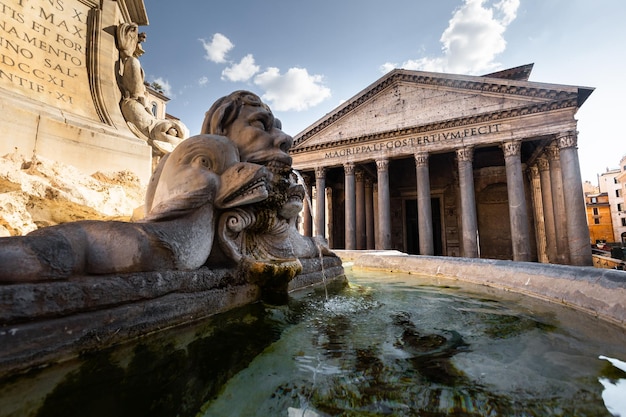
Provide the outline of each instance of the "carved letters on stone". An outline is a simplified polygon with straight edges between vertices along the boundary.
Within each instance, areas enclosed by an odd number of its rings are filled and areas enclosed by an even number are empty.
[[[90,7],[86,2],[75,1],[70,3],[58,0],[52,1],[31,1],[19,0],[0,6],[0,26],[2,33],[0,40],[0,87],[56,108],[95,120],[100,120],[90,94],[84,94],[85,86],[90,85],[88,66],[94,67],[90,61],[88,54],[89,40],[91,36],[89,25]]]

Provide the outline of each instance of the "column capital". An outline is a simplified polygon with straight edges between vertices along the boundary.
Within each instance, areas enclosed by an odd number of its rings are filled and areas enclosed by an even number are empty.
[[[517,156],[521,155],[521,141],[519,140],[513,140],[511,141],[507,141],[502,144],[501,147],[504,153],[504,157]]]
[[[308,173],[304,173],[302,174],[301,175],[303,180],[306,186],[308,187],[312,186],[313,180],[312,175]]]
[[[429,154],[428,152],[419,152],[414,154],[416,165],[416,167],[421,167],[428,166],[428,162]]]
[[[549,145],[545,147],[545,152],[549,161],[559,160],[560,155],[559,151],[559,147],[557,145],[555,141],[553,141]]]
[[[374,180],[369,176],[365,176],[365,187],[368,188],[373,188]]]
[[[388,159],[377,159],[376,162],[378,172],[384,172],[388,171],[389,161]]]
[[[459,162],[472,162],[473,158],[474,149],[473,146],[464,146],[466,147],[458,148],[456,150],[456,155]]]
[[[343,164],[345,175],[349,175],[353,176],[355,172],[355,166],[353,162],[347,162]]]
[[[548,171],[549,169],[549,163],[546,157],[544,156],[542,156],[536,159],[537,166],[539,170],[540,171]]]
[[[559,149],[563,149],[572,147],[577,148],[577,132],[573,130],[571,131],[563,132],[556,134],[556,141]]]
[[[315,175],[316,179],[323,179],[325,178],[326,168],[324,167],[316,167],[315,170]]]
[[[357,168],[355,169],[355,173],[356,181],[359,182],[363,182],[365,179],[365,173],[361,168]]]
[[[537,178],[539,178],[539,168],[537,165],[533,165],[528,168],[529,176],[531,180]]]

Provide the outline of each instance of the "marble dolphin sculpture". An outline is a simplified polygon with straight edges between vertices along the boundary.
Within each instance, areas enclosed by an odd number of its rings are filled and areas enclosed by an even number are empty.
[[[215,135],[197,135],[182,142],[172,152],[162,159],[151,180],[146,197],[146,218],[139,222],[101,221],[79,221],[39,229],[24,236],[0,238],[0,283],[28,282],[66,278],[75,275],[125,273],[164,270],[192,270],[201,267],[208,259],[213,244],[217,210],[227,209],[264,200],[268,195],[266,181],[269,172],[261,165],[240,162],[237,147],[226,137]]]

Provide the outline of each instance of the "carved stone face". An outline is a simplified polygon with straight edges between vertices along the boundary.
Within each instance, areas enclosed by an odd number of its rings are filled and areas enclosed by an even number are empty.
[[[285,203],[281,206],[278,215],[283,218],[291,221],[295,221],[298,214],[302,211],[303,207],[305,192],[304,187],[291,179],[289,188],[286,193],[286,199]]]
[[[291,167],[292,159],[288,153],[293,143],[293,138],[285,133],[278,127],[278,123],[270,112],[263,107],[246,104],[242,106],[238,116],[227,128],[226,135],[238,146],[241,162],[250,162],[265,165],[277,164]]]

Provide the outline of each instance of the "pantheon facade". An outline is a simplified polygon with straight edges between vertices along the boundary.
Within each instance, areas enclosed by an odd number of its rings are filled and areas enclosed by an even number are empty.
[[[533,64],[481,76],[472,76],[398,69],[391,71],[297,135],[291,150],[293,165],[304,178],[312,204],[305,204],[302,227],[306,235],[324,235],[334,249],[395,249],[412,254],[491,258],[592,266],[592,261],[577,147],[577,112],[594,88],[528,81]]]

